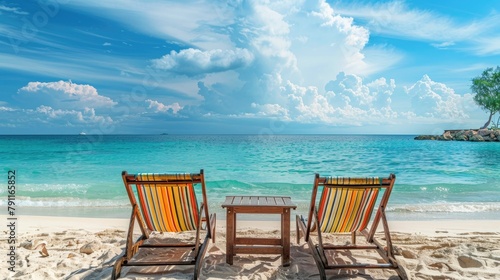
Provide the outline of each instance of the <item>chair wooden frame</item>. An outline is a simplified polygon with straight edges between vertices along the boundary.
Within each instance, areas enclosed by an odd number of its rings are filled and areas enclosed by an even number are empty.
[[[156,180],[141,180],[139,174],[129,174],[125,171],[122,172],[122,176],[125,187],[132,206],[132,211],[127,236],[125,252],[116,262],[113,269],[111,279],[116,279],[120,277],[122,267],[127,266],[159,266],[182,265],[194,265],[194,279],[197,279],[200,273],[202,262],[208,246],[209,238],[215,243],[215,230],[216,218],[215,213],[210,214],[208,209],[206,189],[203,169],[200,173],[192,174],[156,174],[164,179]],[[160,187],[187,186],[193,189],[195,185],[201,185],[201,189],[203,201],[198,209],[196,205],[192,206],[197,209],[197,223],[194,243],[161,243],[157,242],[154,244],[149,242],[151,233],[156,230],[152,229],[147,225],[143,211],[138,203],[139,196],[134,193],[133,187],[139,188],[145,185],[155,188]],[[142,251],[154,256],[141,260],[135,260],[134,257]],[[141,235],[134,243],[133,234],[136,224],[140,229]],[[201,230],[205,230],[206,234],[202,243],[200,236]],[[161,232],[169,232],[167,229]]]
[[[396,178],[394,174],[390,174],[389,178],[370,178],[374,183],[362,182],[357,178],[349,178],[337,177],[337,180],[332,180],[332,177],[321,177],[316,173],[311,199],[310,207],[307,219],[300,215],[296,215],[297,244],[302,236],[308,244],[317,266],[322,280],[326,280],[326,270],[353,269],[391,269],[395,270],[401,279],[408,279],[404,268],[399,265],[395,257],[388,224],[386,217],[385,210]],[[316,205],[316,199],[318,190],[321,185],[324,188],[359,190],[363,191],[375,188],[379,190],[385,189],[379,203],[378,207],[373,206],[372,211],[376,208],[376,214],[370,225],[361,226],[361,228],[351,232],[351,244],[343,245],[328,245],[323,243],[323,234],[336,234],[339,232],[326,233],[321,230],[322,226]],[[342,250],[376,250],[383,260],[381,263],[358,263],[353,261],[352,263],[337,263],[328,253],[328,251],[339,251]],[[385,241],[383,244],[375,238],[375,233],[380,222],[382,222]],[[366,245],[356,245],[356,235],[363,235],[366,239]],[[317,245],[313,240],[310,235],[315,229],[317,233]],[[357,180],[361,183],[333,183],[336,182],[344,182],[351,179]],[[318,205],[325,202],[320,199]],[[368,220],[372,214],[369,213]]]

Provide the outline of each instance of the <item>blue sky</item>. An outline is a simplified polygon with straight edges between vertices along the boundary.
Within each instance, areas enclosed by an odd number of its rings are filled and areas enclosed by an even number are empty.
[[[0,134],[74,134],[82,132],[97,134],[136,133],[247,133],[255,134],[306,133],[441,134],[444,129],[479,128],[487,119],[488,114],[473,103],[470,81],[486,68],[500,66],[500,2],[491,0],[473,1],[241,1],[167,1],[99,0],[0,1]]]

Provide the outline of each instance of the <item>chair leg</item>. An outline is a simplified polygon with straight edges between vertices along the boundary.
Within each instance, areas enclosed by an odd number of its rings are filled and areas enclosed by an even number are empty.
[[[216,241],[215,238],[216,240],[216,231],[215,233],[216,227],[216,214],[214,213],[212,214],[211,215],[211,222],[210,224],[212,228],[211,230],[210,228],[211,232],[211,238],[213,243],[217,242]]]
[[[309,239],[308,244],[312,253],[312,255],[314,259],[318,269],[320,277],[320,280],[326,280],[326,273],[324,264],[317,246],[315,246],[315,245],[311,239]]]
[[[300,236],[301,238],[300,234],[301,234],[299,227],[299,215],[296,215],[296,243],[299,244],[300,240]]]
[[[406,272],[402,266],[398,265],[397,269],[396,270],[397,273],[401,279],[402,280],[407,280],[409,279],[406,273]]]
[[[207,235],[200,246],[200,249],[197,256],[196,257],[195,263],[194,274],[193,278],[194,280],[198,279],[198,278],[200,274],[201,268],[203,264],[205,254],[208,247],[209,240],[209,236]]]
[[[120,277],[122,265],[125,260],[125,257],[120,257],[115,263],[113,267],[111,278],[111,280],[114,280],[119,278]]]

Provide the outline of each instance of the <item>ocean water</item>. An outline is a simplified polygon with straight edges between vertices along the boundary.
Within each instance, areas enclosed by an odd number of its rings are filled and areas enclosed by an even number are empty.
[[[16,170],[16,214],[27,214],[96,217],[112,217],[129,218],[131,208],[121,178],[121,173],[124,169],[130,173],[145,172],[197,172],[204,168],[207,185],[210,210],[224,217],[224,210],[220,206],[226,195],[289,195],[299,208],[294,212],[306,214],[311,194],[311,189],[315,172],[325,176],[387,176],[391,173],[396,174],[397,180],[388,205],[387,214],[393,220],[426,220],[459,218],[478,219],[500,219],[500,143],[445,142],[439,141],[415,141],[413,135],[55,135],[8,136],[3,134],[0,138],[0,162],[4,175],[0,190],[0,204],[3,208],[7,203],[7,174],[9,170]]]

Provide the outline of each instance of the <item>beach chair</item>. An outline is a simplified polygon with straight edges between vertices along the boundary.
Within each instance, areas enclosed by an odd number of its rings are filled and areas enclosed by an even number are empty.
[[[209,214],[203,169],[199,174],[159,174],[155,173],[129,174],[125,171],[122,172],[123,181],[132,206],[132,212],[127,236],[125,254],[115,262],[111,279],[119,278],[123,266],[149,266],[194,265],[194,279],[198,278],[203,259],[210,239],[215,243],[215,227],[216,219],[215,214]],[[193,233],[194,238],[192,242],[177,241],[173,244],[171,240],[152,237],[152,232],[180,232]],[[199,209],[195,192],[195,186],[201,185],[202,202]],[[134,243],[133,234],[136,222],[142,234]],[[202,241],[200,237],[202,231],[207,233]]]
[[[397,262],[395,257],[385,211],[395,180],[395,174],[390,174],[389,178],[358,178],[336,177],[321,177],[316,173],[311,199],[310,208],[306,221],[303,216],[297,215],[296,219],[297,237],[297,244],[302,236],[308,244],[318,268],[322,280],[326,279],[326,270],[357,269],[394,269],[401,279],[408,279],[404,270]],[[352,257],[352,250],[373,250],[379,253],[381,260],[372,262],[363,258],[361,263]],[[335,245],[323,242],[327,235],[338,239],[350,233],[350,241]],[[374,238],[379,222],[382,222],[385,241],[382,243]],[[356,244],[356,235],[362,235],[367,240],[362,244]],[[322,187],[321,196],[316,206],[317,192]],[[376,208],[377,199],[380,193],[383,193],[378,206]],[[311,238],[312,231],[317,231],[317,237]],[[376,209],[375,216],[370,225],[372,213]]]

